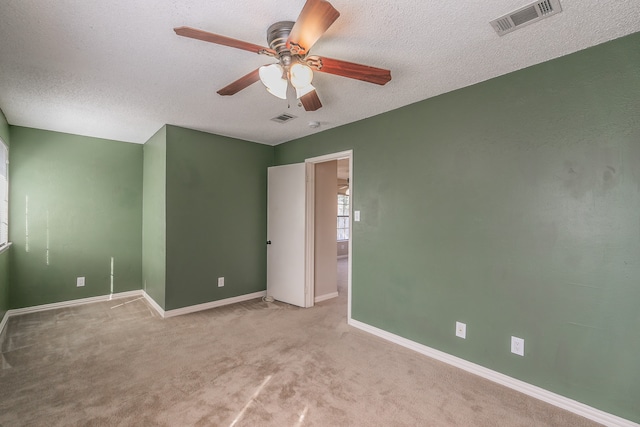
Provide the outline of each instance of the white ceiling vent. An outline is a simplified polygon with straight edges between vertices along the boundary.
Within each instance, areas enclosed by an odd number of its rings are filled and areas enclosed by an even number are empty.
[[[279,123],[284,123],[296,118],[297,117],[287,113],[283,113],[271,119],[273,121]]]
[[[527,25],[561,12],[562,10],[559,0],[545,0],[535,2],[490,22],[495,31],[501,36]]]

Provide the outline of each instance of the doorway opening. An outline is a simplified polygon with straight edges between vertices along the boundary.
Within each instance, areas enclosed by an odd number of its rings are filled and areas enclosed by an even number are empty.
[[[311,308],[315,303],[337,297],[346,291],[347,303],[347,321],[351,320],[352,248],[352,232],[353,160],[353,152],[350,150],[317,157],[306,159],[307,184],[306,193],[306,281],[306,306]]]

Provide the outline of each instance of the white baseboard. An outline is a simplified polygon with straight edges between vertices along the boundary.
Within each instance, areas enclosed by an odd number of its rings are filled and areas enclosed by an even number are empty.
[[[160,305],[143,290],[136,290],[127,292],[67,301],[42,305],[16,309],[8,310],[3,318],[0,322],[0,334],[3,331],[9,317],[19,315],[74,306],[125,298],[130,297],[142,296],[162,318],[172,317],[236,303],[258,298],[266,296],[266,291],[262,291],[211,302],[166,311],[161,308]]]
[[[330,293],[323,295],[315,297],[314,302],[316,303],[331,299],[339,296],[339,294],[336,290],[336,292]]]
[[[147,291],[143,291],[143,296],[145,299],[157,313],[162,318],[166,317],[165,316],[165,312],[163,308],[150,296],[145,292]]]
[[[167,318],[210,309],[236,303],[259,298],[266,296],[266,291],[252,293],[210,302],[176,309],[164,311],[163,317]]]
[[[0,338],[8,321],[10,315],[8,311],[7,311],[3,317],[4,318],[0,319]]]
[[[138,296],[143,296],[143,290],[133,290],[135,291],[130,291],[112,294],[93,297],[79,299],[60,302],[41,305],[8,310],[4,317],[0,323],[0,333],[2,332],[7,322],[9,317],[14,316],[38,312],[62,308],[82,305],[92,303]]]
[[[553,405],[589,419],[611,427],[640,427],[638,424],[571,399],[503,374],[454,356],[407,339],[383,330],[353,319],[349,319],[348,323],[352,326],[432,358],[464,370]]]
[[[119,293],[100,296],[86,298],[66,301],[41,305],[9,310],[8,312],[12,316],[25,314],[44,311],[87,304],[97,302],[109,301],[109,300],[125,298],[129,297],[142,296],[142,290],[134,290],[136,291],[131,291]]]

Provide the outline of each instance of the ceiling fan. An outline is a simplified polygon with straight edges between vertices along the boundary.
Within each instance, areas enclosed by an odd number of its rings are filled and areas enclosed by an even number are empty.
[[[326,0],[307,0],[296,22],[282,21],[275,23],[268,28],[267,33],[268,48],[224,36],[184,26],[173,29],[178,35],[240,49],[276,58],[279,62],[260,67],[221,89],[216,93],[226,96],[233,95],[260,80],[273,95],[287,100],[287,89],[290,83],[296,90],[296,98],[300,100],[306,111],[314,111],[322,107],[319,97],[311,83],[314,71],[337,75],[376,84],[383,85],[391,80],[391,75],[389,70],[309,54],[310,49],[341,14]]]

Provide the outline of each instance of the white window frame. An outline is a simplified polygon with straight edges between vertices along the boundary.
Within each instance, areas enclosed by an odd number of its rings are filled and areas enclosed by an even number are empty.
[[[338,210],[337,221],[337,241],[340,242],[348,241],[350,238],[349,215],[351,199],[350,201],[350,195],[338,194],[337,199]],[[341,202],[340,201],[341,196],[346,198],[347,202],[346,204],[341,204],[346,207],[347,214],[339,215]],[[346,238],[342,239],[339,238],[339,230],[345,230]],[[346,218],[346,221],[344,221],[345,227],[339,227],[340,218]]]

